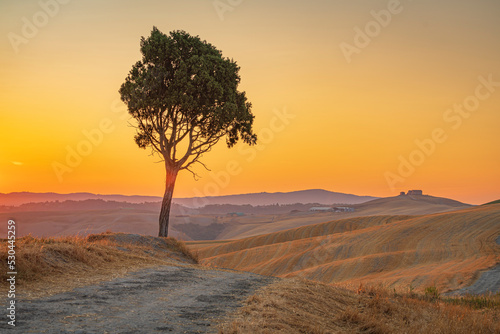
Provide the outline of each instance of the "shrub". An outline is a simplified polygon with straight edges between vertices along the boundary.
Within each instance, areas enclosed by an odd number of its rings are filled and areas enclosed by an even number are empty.
[[[425,288],[425,298],[430,301],[434,301],[439,299],[440,298],[440,294],[437,288],[438,287],[432,286]]]

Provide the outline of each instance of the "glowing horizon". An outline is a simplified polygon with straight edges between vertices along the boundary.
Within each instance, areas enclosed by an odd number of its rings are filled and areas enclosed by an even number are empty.
[[[163,165],[135,145],[127,113],[119,98],[118,89],[134,63],[140,59],[139,44],[141,36],[148,36],[154,25],[166,33],[173,30],[184,30],[213,44],[227,57],[235,59],[241,68],[241,86],[252,103],[259,143],[254,148],[240,144],[228,150],[222,142],[202,159],[212,172],[198,168],[201,179],[196,182],[188,172],[179,174],[174,197],[210,196],[262,192],[283,192],[314,189],[380,197],[394,196],[409,189],[422,189],[425,194],[451,198],[475,205],[500,199],[500,132],[500,46],[498,42],[500,3],[484,0],[475,2],[447,0],[439,3],[402,1],[373,1],[369,3],[335,2],[277,2],[256,1],[230,5],[225,1],[148,2],[141,5],[133,2],[117,2],[40,0],[0,4],[2,12],[0,54],[2,61],[1,78],[1,120],[0,193],[21,191],[71,193],[76,192],[162,196],[165,178]]]

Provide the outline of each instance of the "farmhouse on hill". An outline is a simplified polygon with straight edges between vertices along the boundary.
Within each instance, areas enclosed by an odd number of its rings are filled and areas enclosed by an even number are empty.
[[[411,195],[423,195],[423,191],[421,190],[409,190],[405,195],[405,192],[400,192],[400,196]]]

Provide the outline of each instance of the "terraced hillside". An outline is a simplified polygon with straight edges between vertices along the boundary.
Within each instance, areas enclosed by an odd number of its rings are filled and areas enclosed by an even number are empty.
[[[341,283],[345,285],[357,286],[361,283],[381,283],[391,286],[407,287],[411,285],[418,289],[433,285],[437,286],[443,292],[460,288],[469,284],[478,277],[481,272],[500,263],[500,246],[495,242],[500,233],[500,204],[465,209],[457,211],[417,216],[381,216],[359,217],[306,226],[289,230],[222,243],[217,242],[192,244],[191,247],[197,250],[202,263],[222,267],[281,277],[298,276],[326,283]]]

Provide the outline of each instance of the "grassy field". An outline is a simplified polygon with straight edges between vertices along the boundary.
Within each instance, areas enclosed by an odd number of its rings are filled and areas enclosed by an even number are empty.
[[[338,284],[328,284],[296,277],[280,280],[259,290],[245,301],[239,309],[223,318],[219,329],[220,333],[420,333],[500,333],[500,295],[451,297],[441,296],[442,289],[434,285],[425,285],[418,289],[411,284],[394,286],[389,279],[385,284],[375,284],[376,280],[364,280],[371,282],[354,285],[352,279]],[[81,237],[36,238],[29,236],[16,240],[16,254],[19,290],[24,298],[36,298],[119,277],[141,268],[170,264],[189,266],[196,265],[198,251],[192,252],[184,243],[172,238],[159,238],[146,236],[107,232]],[[207,252],[211,247],[228,247],[229,254],[237,254],[248,249],[262,249],[264,256],[268,246],[305,241],[330,235],[358,234],[384,227],[424,218],[399,216],[358,218],[345,221],[300,228],[282,233],[242,241],[210,242],[198,242],[189,247],[199,246],[199,253]],[[500,211],[500,207],[488,206],[489,210],[477,208],[466,210],[466,216],[477,228],[472,239],[483,245],[478,251],[473,244],[465,247],[480,254],[487,254],[490,247],[487,232],[482,233],[481,217],[487,217],[498,223],[495,212]],[[437,215],[434,219],[435,229],[444,231],[448,218]],[[3,262],[7,257],[7,243],[3,240],[0,255]],[[462,231],[461,222],[456,217],[452,220],[457,231]],[[280,261],[274,262],[275,270],[280,270]],[[486,230],[497,236],[499,230]],[[437,231],[426,231],[433,236]],[[6,277],[2,274],[2,286]],[[495,248],[492,253],[498,254]]]
[[[477,297],[448,298],[443,300],[438,293],[427,293],[417,294],[409,290],[401,291],[388,289],[380,286],[359,287],[356,292],[340,287],[299,279],[287,279],[265,287],[246,300],[243,307],[230,317],[221,325],[219,333],[231,334],[236,333],[310,333],[314,334],[331,333],[447,333],[451,334],[486,333],[500,333],[500,295],[484,297],[482,303],[471,302]],[[436,291],[432,288],[428,287],[428,291]]]
[[[438,287],[443,292],[456,289],[468,285],[478,277],[479,273],[500,263],[500,247],[495,241],[500,233],[500,204],[469,208],[451,212],[418,216],[381,216],[353,218],[306,226],[294,229],[222,243],[200,244],[190,246],[198,251],[202,263],[211,266],[234,269],[281,277],[300,277],[326,283],[341,283],[356,286],[361,282],[382,283],[392,287],[406,287],[411,284],[418,290],[431,285]]]

